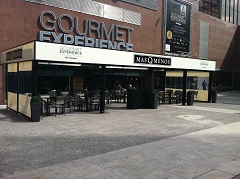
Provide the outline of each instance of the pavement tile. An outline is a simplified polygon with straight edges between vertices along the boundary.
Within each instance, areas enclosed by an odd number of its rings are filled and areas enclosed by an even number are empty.
[[[218,169],[218,170],[226,172],[231,174],[236,175],[240,173],[240,160],[238,161],[232,161],[228,163],[224,164],[216,169]]]
[[[213,169],[202,165],[197,164],[192,162],[180,160],[177,167],[173,169],[168,171],[168,173],[181,177],[187,179],[191,179],[203,174]]]
[[[110,162],[100,165],[100,167],[104,168],[104,169],[112,172],[112,173],[124,178],[139,179],[145,179],[152,176],[156,171],[150,166],[143,163],[130,158],[126,158],[128,159],[124,159],[114,160]]]
[[[60,175],[60,176],[63,175],[71,173],[76,171],[80,172],[81,171],[89,170],[90,168],[93,169],[100,168],[96,165],[90,164],[90,163],[82,159],[78,160],[76,160],[64,163],[65,164],[61,164],[55,165],[48,167],[48,170],[55,174]],[[64,165],[64,168],[63,166]]]
[[[37,169],[37,170],[22,172],[24,173],[17,173],[13,175],[3,177],[5,178],[3,179],[64,179],[59,176],[46,169]]]
[[[123,150],[118,150],[118,152],[114,151],[115,152],[110,152],[94,156],[85,158],[84,160],[90,163],[97,165],[99,165],[110,162],[113,160],[116,160],[124,158],[128,158],[127,153],[121,152]],[[131,151],[130,149],[127,150]],[[126,151],[125,149],[124,151]]]
[[[74,179],[78,178],[85,179],[123,179],[123,178],[114,173],[112,173],[99,167],[95,166],[96,167],[92,167],[82,170],[75,170],[74,172],[70,172],[60,176],[63,178],[66,179]]]
[[[142,161],[140,160],[138,161],[143,163],[150,168],[151,168],[151,170],[154,174],[159,173],[164,173],[170,170],[172,170],[179,166],[179,163],[182,163],[182,160],[178,158],[170,156],[164,156],[166,157],[161,157],[157,159],[152,159],[145,161],[144,160]]]
[[[218,156],[208,153],[204,151],[200,151],[196,149],[195,151],[194,149],[192,150],[188,149],[184,150],[178,150],[174,152],[174,153],[169,156],[171,156],[182,159],[182,160],[192,162],[196,164],[198,164],[211,168],[215,168],[222,164],[222,163],[226,163],[232,161],[232,159],[228,157],[224,156]]]
[[[154,175],[158,177],[154,178],[152,179],[185,179],[185,178],[180,177],[170,173],[166,172],[160,172],[162,173],[158,173]]]
[[[221,171],[217,170],[214,170],[210,171],[198,177],[195,178],[197,179],[231,179],[235,176],[234,175]]]
[[[237,175],[232,178],[233,179],[240,179],[240,174]]]

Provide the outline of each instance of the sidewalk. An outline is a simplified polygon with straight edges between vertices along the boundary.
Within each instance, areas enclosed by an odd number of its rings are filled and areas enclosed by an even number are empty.
[[[88,178],[97,179],[101,178],[144,179],[158,179],[167,178],[180,179],[184,178],[231,179],[239,179],[240,167],[240,91],[222,92],[218,97],[217,103],[196,103],[192,106],[172,105],[161,105],[156,109],[127,110],[123,103],[115,103],[108,107],[104,114],[94,113],[69,113],[65,115],[49,116],[43,116],[39,123],[33,123],[24,117],[4,108],[0,110],[0,179],[33,179],[72,178],[83,179]]]
[[[183,178],[212,179],[230,179],[240,173],[240,122],[237,122],[213,128],[178,136],[149,143],[110,152],[95,156],[60,164],[12,175],[5,178],[8,179],[23,179],[39,178],[43,179],[66,178],[78,178],[83,179],[87,178],[106,179],[110,178],[119,179],[123,178],[140,179],[155,179],[170,178],[179,179]]]

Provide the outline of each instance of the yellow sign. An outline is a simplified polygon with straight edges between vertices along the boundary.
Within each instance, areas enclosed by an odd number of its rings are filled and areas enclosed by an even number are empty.
[[[172,33],[169,29],[167,32],[167,37],[168,39],[172,39]]]

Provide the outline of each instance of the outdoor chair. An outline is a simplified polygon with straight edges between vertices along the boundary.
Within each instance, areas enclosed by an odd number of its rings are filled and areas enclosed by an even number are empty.
[[[50,115],[51,113],[51,109],[53,109],[55,117],[56,117],[57,112],[58,114],[58,108],[59,110],[59,114],[61,111],[61,114],[64,114],[65,112],[64,98],[60,97],[51,97],[48,99],[47,106],[47,115]]]
[[[106,92],[105,93],[105,102],[106,100],[105,104],[107,105],[111,105],[112,101],[112,95],[110,91]]]
[[[176,104],[179,104],[180,103],[180,99],[179,94],[180,96],[180,90],[176,90],[173,92],[172,99],[172,103],[175,101]]]
[[[84,109],[85,107],[86,109],[86,103],[85,99],[82,99],[79,95],[75,95],[74,98],[74,111],[75,111],[77,107],[78,111],[83,111]]]
[[[46,105],[47,101],[45,99],[41,98],[41,114],[47,113],[47,103]]]
[[[121,100],[121,90],[115,90],[115,98],[116,102],[120,102]]]
[[[93,96],[90,100],[90,109],[92,112],[95,111],[99,111],[100,109],[100,97],[98,94],[97,96]]]
[[[159,106],[161,102],[163,105],[165,102],[165,91],[161,91],[159,92],[158,101]]]
[[[71,96],[72,95],[66,95],[64,99],[64,103],[65,109],[64,108],[65,112],[67,107],[68,108],[70,113],[71,113],[72,106],[72,102],[73,100]]]
[[[168,99],[169,104],[172,104],[172,100],[173,90],[166,90],[165,95],[165,101],[167,101]]]

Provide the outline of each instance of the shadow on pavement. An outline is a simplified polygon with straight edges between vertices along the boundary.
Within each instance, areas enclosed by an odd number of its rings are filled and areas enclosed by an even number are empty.
[[[11,110],[7,109],[0,109],[0,121],[4,121],[17,122],[31,122],[31,120],[27,117],[17,113]]]

